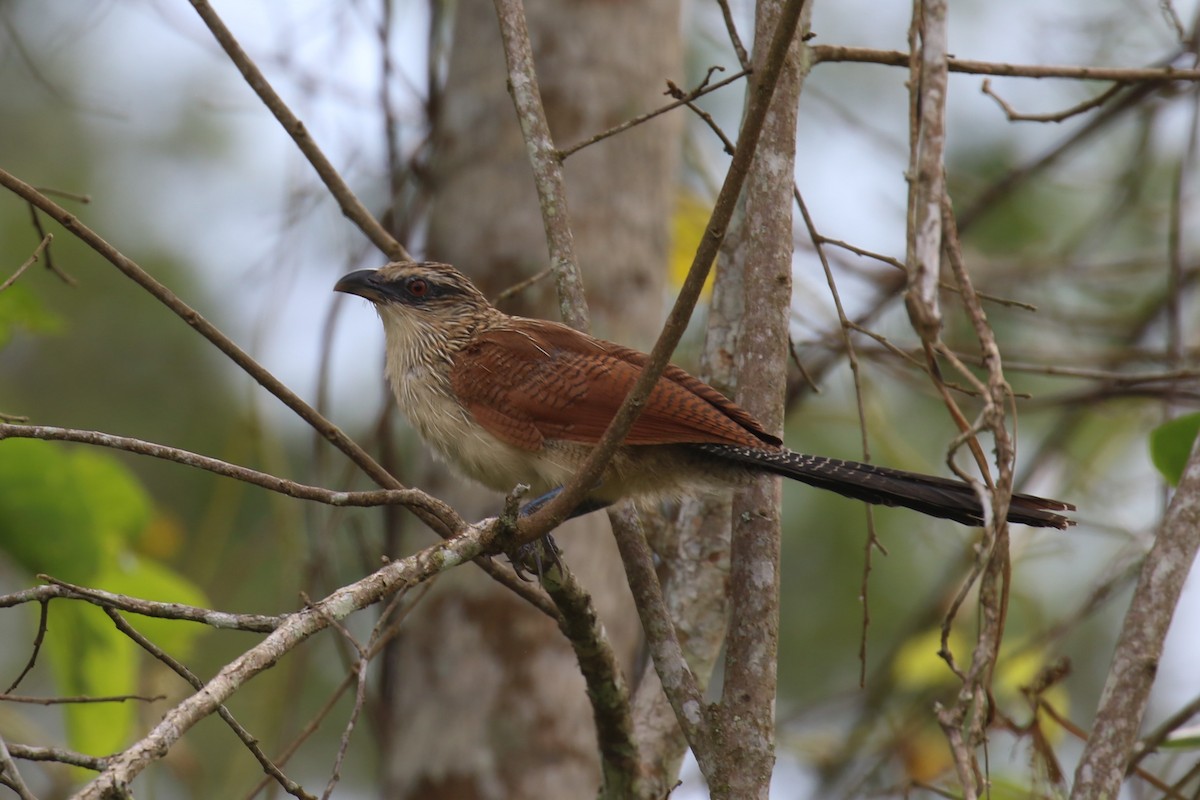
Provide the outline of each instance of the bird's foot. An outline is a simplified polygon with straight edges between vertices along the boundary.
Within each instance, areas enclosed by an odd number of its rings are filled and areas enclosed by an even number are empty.
[[[530,571],[537,576],[539,583],[543,579],[546,569],[550,566],[557,566],[562,569],[561,551],[550,534],[547,534],[540,539],[516,547],[506,553],[512,567],[517,576],[523,580],[529,581]]]
[[[561,569],[560,551],[551,536],[548,534],[538,540],[513,547],[507,547],[503,550],[518,577],[528,582],[530,569],[534,572],[540,581],[544,575],[545,567],[548,563],[558,565]],[[525,484],[519,484],[506,496],[504,508],[499,518],[501,541],[510,540],[517,535],[519,518],[527,516],[557,494],[556,490],[540,497],[523,506],[519,506],[520,499],[528,492],[529,487]]]

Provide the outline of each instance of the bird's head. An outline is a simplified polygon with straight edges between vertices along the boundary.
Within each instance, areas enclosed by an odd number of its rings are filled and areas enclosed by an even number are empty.
[[[335,291],[362,296],[373,303],[381,318],[389,341],[412,343],[423,342],[431,337],[445,341],[463,340],[498,313],[467,277],[449,265],[431,262],[396,262],[379,269],[358,270],[342,277],[334,287]]]

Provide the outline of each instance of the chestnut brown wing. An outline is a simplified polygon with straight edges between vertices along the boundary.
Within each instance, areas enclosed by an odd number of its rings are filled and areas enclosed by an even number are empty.
[[[647,356],[636,351],[596,339],[556,323],[518,318],[511,326],[481,332],[456,358],[450,375],[456,396],[483,427],[506,443],[528,450],[538,450],[546,439],[593,444],[599,440],[640,373]],[[670,366],[656,385],[625,441],[637,445],[692,443],[732,444],[753,447],[780,444],[749,413],[678,367]]]

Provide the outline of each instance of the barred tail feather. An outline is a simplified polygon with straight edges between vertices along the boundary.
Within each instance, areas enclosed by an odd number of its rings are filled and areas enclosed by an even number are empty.
[[[977,493],[969,484],[956,480],[893,469],[857,462],[798,453],[783,449],[777,451],[718,444],[698,444],[697,449],[725,460],[757,468],[868,503],[909,508],[931,516],[948,519],[970,526],[981,526],[985,518]],[[1074,511],[1073,505],[1061,501],[1014,493],[1009,508],[1007,521],[1038,527],[1066,528],[1075,523],[1072,519],[1055,512]]]

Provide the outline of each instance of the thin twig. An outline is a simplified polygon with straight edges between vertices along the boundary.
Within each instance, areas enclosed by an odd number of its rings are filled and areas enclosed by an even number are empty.
[[[961,59],[952,56],[947,59],[947,68],[952,72],[995,76],[1109,81],[1129,83],[1143,82],[1200,81],[1200,69],[1180,69],[1170,66],[1142,68],[1122,68],[1079,66],[1022,65]],[[899,51],[888,51],[859,47],[817,45],[812,47],[813,64],[843,62],[872,63],[900,67],[909,67],[909,54]]]
[[[677,99],[672,102],[633,118],[570,146],[558,150],[559,159],[564,160],[580,150],[630,129],[664,113],[689,104],[696,99],[715,91],[750,75],[752,70],[744,69],[713,84],[704,83],[684,94],[670,83],[666,93]]]
[[[45,267],[70,287],[76,287],[79,283],[72,277],[59,268],[55,263],[52,250],[47,249],[45,253]],[[50,235],[45,231],[36,205],[29,203],[32,224],[35,230],[43,240]],[[89,200],[85,199],[81,202],[87,203]]]
[[[27,269],[39,260],[41,254],[49,245],[53,239],[53,235],[48,233],[43,236],[41,241],[28,258],[18,268],[13,275],[0,284],[0,292],[2,292],[14,284]]]
[[[819,234],[798,186],[793,184],[794,198],[822,266],[839,321],[839,328],[852,378],[859,424],[861,450],[864,462],[869,463],[871,459],[868,428],[859,360],[849,331],[857,327],[846,315],[834,275],[824,248],[824,238]],[[859,649],[859,688],[864,687],[866,681],[868,632],[870,624],[870,610],[869,577],[872,570],[872,556],[876,549],[886,555],[887,551],[877,536],[872,505],[864,503],[867,533],[863,547],[864,557],[860,583],[859,601],[862,608]]]
[[[0,695],[0,702],[9,702],[47,706],[62,704],[122,703],[131,701],[148,702],[155,702],[166,699],[166,695],[147,696],[139,695],[89,696],[53,697],[38,697],[15,695],[4,693]]]
[[[30,656],[21,672],[5,691],[7,693],[14,691],[34,667],[41,650],[45,635],[48,629],[49,597],[38,599],[40,606],[39,621]]]
[[[851,253],[878,261],[902,272],[906,269],[902,261],[895,258],[860,247],[844,241],[821,236],[819,241],[823,244],[828,244],[846,250]],[[1037,306],[1026,302],[1000,297],[977,291],[977,295],[980,299],[1000,305],[1035,312],[1039,310]],[[939,281],[939,288],[945,291],[959,293],[960,289],[952,283],[945,281]]]
[[[1058,123],[1101,106],[1125,88],[1125,83],[1115,83],[1105,91],[1095,97],[1082,102],[1062,111],[1040,114],[1027,114],[1018,112],[1001,97],[992,90],[989,80],[984,79],[981,89],[982,93],[994,99],[1005,113],[1009,121],[1053,122]]]
[[[333,709],[342,695],[356,679],[357,671],[351,671],[331,693],[325,703],[282,752],[272,760],[282,768],[308,738],[319,729],[320,725]],[[272,780],[272,776],[266,775],[245,796],[245,800],[253,800]]]
[[[541,271],[504,289],[491,300],[493,305],[498,304],[524,291],[548,277],[552,276],[555,273],[553,267],[549,267]]]
[[[37,800],[23,779],[14,762],[4,738],[0,736],[0,777],[17,795],[22,800]]]
[[[253,614],[237,614],[217,611],[181,604],[146,600],[71,584],[46,575],[38,575],[49,584],[0,596],[0,608],[12,607],[31,602],[45,603],[55,597],[81,600],[103,608],[111,608],[148,617],[196,622],[214,628],[263,633],[270,633],[278,627],[285,617]]]
[[[0,424],[0,441],[9,438],[25,438],[56,441],[70,441],[122,450],[174,462],[245,482],[287,496],[343,507],[365,507],[396,504],[423,511],[442,520],[450,530],[461,529],[466,524],[451,507],[419,490],[411,489],[388,489],[369,491],[337,491],[303,484],[262,472],[180,449],[128,437],[117,436],[97,431],[70,429],[46,426]]]
[[[370,654],[339,620],[331,619],[330,624],[342,634],[343,639],[347,641],[355,648],[358,655],[353,672],[356,686],[355,699],[341,737],[332,769],[321,800],[329,800],[341,776],[341,772],[352,735],[366,700],[367,672],[370,660]]]
[[[302,800],[316,800],[312,795],[304,791],[301,786],[286,776],[263,752],[256,739],[238,722],[224,705],[220,705],[215,709],[220,717],[251,752],[266,772],[272,776],[286,792]],[[138,631],[114,609],[106,607],[105,611],[119,631],[128,637],[162,663],[181,677],[196,691],[203,689],[204,683],[183,664],[156,645]]]
[[[396,592],[373,629],[368,648],[368,660],[373,659],[399,634],[402,623],[433,586],[437,576],[421,584],[415,592],[409,591]],[[358,670],[349,671],[340,684],[332,691],[324,704],[285,748],[273,760],[281,766],[287,763],[308,738],[319,729],[320,725],[333,709],[343,693],[357,680]],[[266,776],[246,794],[245,800],[251,800],[270,783],[270,776]],[[379,628],[390,616],[396,607],[410,594],[413,600],[405,604],[400,614],[384,628]]]
[[[744,70],[750,68],[750,59],[746,49],[737,31],[732,12],[728,0],[718,0],[718,4],[721,10],[724,23],[732,46],[740,64]]]

